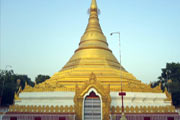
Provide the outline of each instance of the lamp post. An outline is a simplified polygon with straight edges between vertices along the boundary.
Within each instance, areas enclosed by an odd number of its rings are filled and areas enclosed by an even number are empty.
[[[113,34],[118,34],[118,38],[119,37],[118,39],[119,43],[119,53],[120,65],[120,71],[121,69],[121,49],[120,36],[120,32],[114,32],[110,33],[111,37]]]
[[[119,92],[119,96],[121,96],[122,102],[122,112],[121,119],[119,120],[127,120],[127,119],[124,113],[124,107],[123,100],[123,96],[127,95],[125,94],[127,93],[123,92],[122,87],[122,80],[121,83],[121,92]],[[118,41],[119,39],[119,57],[120,61],[119,59],[120,63],[120,80],[121,78],[121,73],[122,69],[121,62],[121,49],[120,36],[120,32],[114,32],[110,33],[111,37],[113,34],[118,34],[119,37]]]
[[[0,106],[2,103],[3,92],[5,81],[7,79],[3,78],[2,88],[0,96]],[[5,73],[8,67],[11,68],[13,67],[10,65],[6,65],[5,69]]]

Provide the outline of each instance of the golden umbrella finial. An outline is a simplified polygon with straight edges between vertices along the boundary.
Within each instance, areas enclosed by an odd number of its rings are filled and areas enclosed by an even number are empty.
[[[96,0],[92,0],[91,6],[90,9],[92,10],[96,10],[96,12],[98,7],[97,6]]]
[[[92,2],[89,10],[88,11],[88,12],[90,15],[92,11],[93,12],[96,14],[100,14],[100,10],[98,9],[96,0],[92,0]]]

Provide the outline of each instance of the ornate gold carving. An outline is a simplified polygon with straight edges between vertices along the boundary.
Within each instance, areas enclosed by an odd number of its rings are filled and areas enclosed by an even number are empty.
[[[171,101],[172,100],[172,96],[171,95],[167,90],[167,88],[166,87],[164,93],[165,93],[167,97],[166,101]]]
[[[30,113],[29,112],[35,113],[39,112],[37,113],[74,113],[75,109],[74,111],[74,106],[38,106],[34,105],[36,106],[28,105],[29,106],[21,105],[13,105],[9,107],[9,112],[21,112],[26,113],[26,112]]]
[[[153,88],[150,87],[150,85],[142,83],[129,73],[125,72],[123,72],[123,76],[121,78],[121,81],[119,76],[120,71],[112,69],[107,68],[99,69],[100,68],[96,69],[96,68],[92,71],[95,71],[97,78],[98,76],[98,81],[101,81],[101,84],[104,86],[110,85],[110,91],[118,91],[120,90],[121,82],[122,80],[123,85],[124,85],[123,89],[128,92],[145,92],[162,93],[161,89],[159,87]],[[64,72],[56,74],[53,76],[48,80],[43,83],[39,84],[36,84],[34,88],[31,87],[27,85],[23,92],[37,92],[56,91],[75,91],[75,84],[77,84],[80,86],[84,84],[89,78],[89,69],[88,72],[83,72],[87,70],[80,69],[76,70],[76,68],[72,71]],[[104,71],[107,71],[107,73],[102,72]],[[99,72],[96,71],[98,70]],[[73,72],[76,71],[75,73]]]
[[[17,90],[15,91],[14,98],[16,100],[20,100],[19,95],[22,91],[22,89],[21,84],[20,86],[21,80],[19,78],[17,81]],[[26,82],[25,81],[25,83],[26,83]]]
[[[110,105],[111,101],[110,94],[110,86],[107,86],[107,88],[104,88],[98,80],[96,80],[96,77],[94,73],[91,73],[90,78],[89,76],[89,81],[86,81],[83,87],[80,88],[77,84],[76,87],[75,95],[74,99],[75,107],[76,119],[78,120],[82,120],[82,115],[83,99],[84,95],[92,88],[93,88],[101,95],[102,101],[102,114],[103,118],[101,119],[105,120],[109,120],[110,110]]]
[[[91,73],[89,80],[90,83],[92,84],[96,82],[96,77],[94,73]]]
[[[125,109],[125,113],[174,113],[175,111],[175,107],[173,106],[139,106],[141,107],[137,106],[133,107],[133,106],[130,107],[126,106]],[[111,113],[114,114],[120,114],[121,112],[121,107],[119,106],[112,106],[111,109]]]

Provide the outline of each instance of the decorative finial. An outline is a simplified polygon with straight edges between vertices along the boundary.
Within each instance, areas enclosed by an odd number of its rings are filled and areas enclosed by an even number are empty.
[[[97,6],[96,0],[92,0],[91,6],[90,9],[92,12],[94,9],[96,12],[98,7]]]
[[[98,9],[96,0],[92,0],[92,2],[90,8],[89,10],[88,8],[88,12],[90,15],[91,12],[95,12],[99,15],[100,14],[100,10]]]

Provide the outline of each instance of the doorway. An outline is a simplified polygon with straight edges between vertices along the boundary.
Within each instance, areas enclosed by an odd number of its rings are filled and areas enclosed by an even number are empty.
[[[98,95],[96,95],[96,94],[93,90],[89,95],[85,97],[84,102],[84,120],[101,120],[101,101]]]

